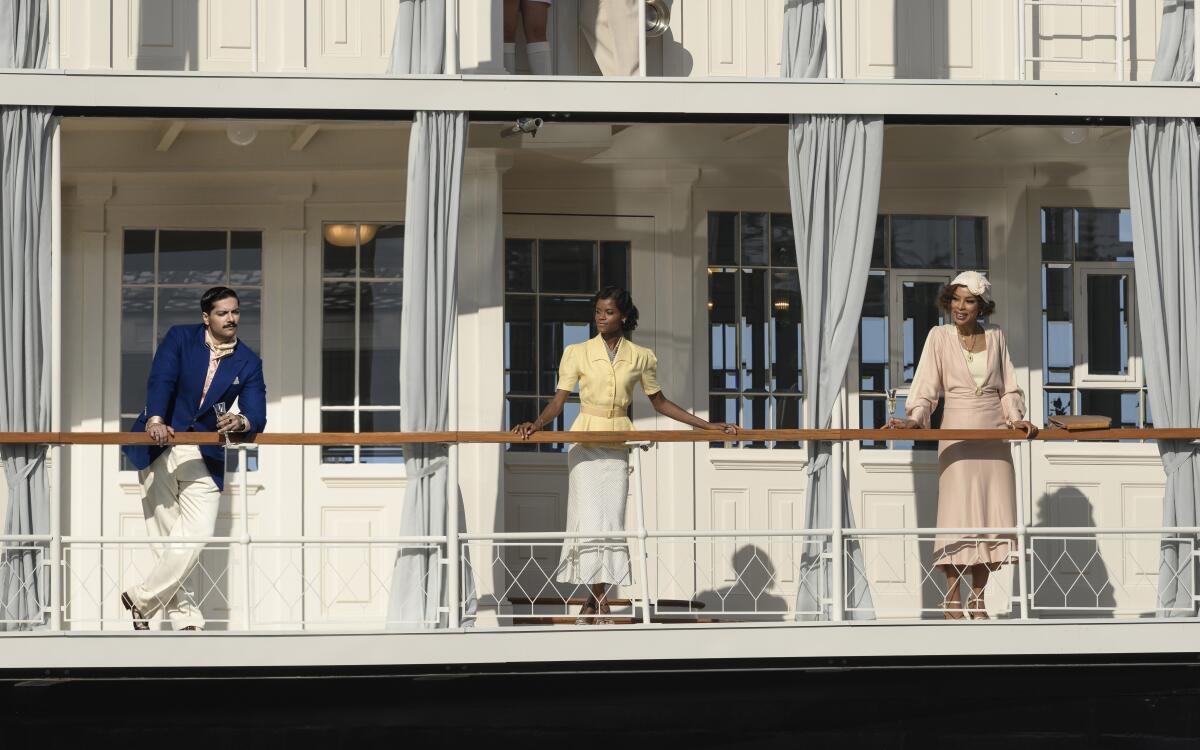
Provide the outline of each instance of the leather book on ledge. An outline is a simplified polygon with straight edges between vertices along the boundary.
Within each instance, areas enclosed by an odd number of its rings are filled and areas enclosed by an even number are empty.
[[[1108,429],[1111,425],[1111,418],[1105,416],[1089,415],[1055,415],[1048,418],[1050,425],[1070,431],[1101,429]]]

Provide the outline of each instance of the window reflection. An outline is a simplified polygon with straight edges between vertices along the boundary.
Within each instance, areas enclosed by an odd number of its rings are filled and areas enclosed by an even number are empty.
[[[942,323],[942,314],[938,306],[938,298],[945,282],[939,281],[904,281],[901,288],[902,300],[903,351],[903,383],[911,384],[922,353],[924,344],[929,333],[933,328]]]

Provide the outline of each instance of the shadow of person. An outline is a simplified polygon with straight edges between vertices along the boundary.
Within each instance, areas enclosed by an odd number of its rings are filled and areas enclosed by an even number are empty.
[[[705,604],[702,615],[721,618],[728,614],[730,619],[753,621],[779,621],[784,619],[788,612],[788,599],[772,594],[777,585],[775,565],[768,554],[757,545],[747,544],[736,550],[732,556],[730,571],[736,581],[731,585],[698,593],[697,599]]]
[[[1037,618],[1072,617],[1111,617],[1116,606],[1114,588],[1097,539],[1093,537],[1038,536],[1034,528],[1030,544],[1031,555],[1029,588],[1034,606],[1041,608],[1036,613]],[[1035,518],[1056,526],[1096,527],[1091,501],[1075,487],[1059,487],[1054,492],[1042,495],[1038,500]],[[1153,546],[1155,554],[1148,569],[1157,573],[1157,538]]]

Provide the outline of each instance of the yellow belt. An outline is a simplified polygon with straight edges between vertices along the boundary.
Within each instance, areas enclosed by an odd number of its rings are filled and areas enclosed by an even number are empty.
[[[580,409],[580,414],[597,417],[612,419],[619,418],[627,416],[627,408],[623,407],[617,407],[607,408],[585,404],[581,404]]]

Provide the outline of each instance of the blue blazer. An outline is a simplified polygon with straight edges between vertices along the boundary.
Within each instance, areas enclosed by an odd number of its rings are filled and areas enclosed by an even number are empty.
[[[217,418],[212,405],[222,401],[230,408],[237,399],[240,411],[249,421],[250,429],[240,436],[248,439],[266,427],[266,394],[261,358],[240,340],[233,353],[221,361],[202,404],[200,400],[210,360],[210,353],[205,343],[204,324],[172,326],[167,332],[155,353],[148,381],[145,408],[132,427],[131,432],[144,432],[148,417],[159,416],[177,432],[196,431],[215,432]],[[201,454],[218,488],[223,489],[225,465],[225,447],[218,446],[200,446]],[[123,451],[137,469],[146,469],[166,448],[156,446],[132,445],[123,447]]]

